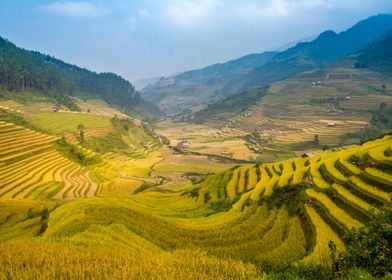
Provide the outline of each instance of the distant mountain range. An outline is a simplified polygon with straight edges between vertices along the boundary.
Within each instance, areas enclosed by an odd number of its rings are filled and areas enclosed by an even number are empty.
[[[382,36],[380,40],[375,42],[362,51],[356,56],[354,56],[357,62],[355,66],[361,68],[371,68],[376,70],[381,71],[390,76],[392,75],[392,29]]]
[[[373,16],[359,22],[347,30],[338,34],[329,30],[322,33],[315,39],[310,42],[299,43],[294,47],[281,52],[268,52],[250,55],[221,64],[217,64],[198,70],[188,71],[170,78],[162,79],[155,84],[144,89],[141,96],[158,105],[164,111],[169,114],[176,114],[186,109],[193,108],[213,102],[244,90],[265,85],[294,75],[301,72],[315,68],[324,66],[336,61],[348,55],[359,51],[377,40],[392,28],[392,15],[381,15]]]
[[[25,50],[16,46],[7,40],[0,37],[0,89],[4,91],[13,92],[38,92],[47,96],[55,99],[57,103],[65,106],[72,110],[78,110],[78,106],[73,101],[71,97],[74,96],[82,99],[97,98],[104,100],[109,104],[118,108],[125,113],[131,115],[137,115],[140,117],[151,116],[160,111],[156,106],[149,102],[142,99],[140,95],[128,81],[117,75],[112,73],[96,73],[64,62],[51,56],[42,54],[38,52]]]
[[[162,77],[152,77],[148,78],[144,78],[135,80],[132,81],[132,85],[134,86],[137,91],[141,91],[142,90],[146,87],[153,84],[157,83],[160,79]]]
[[[341,68],[343,69],[341,64],[347,61],[352,63],[351,67],[367,70],[371,70],[381,74],[381,76],[392,77],[392,28],[389,32],[385,33],[376,41],[355,53],[345,57],[335,64],[331,64],[326,68],[313,68],[315,74],[322,72],[324,71],[320,69],[327,69],[330,71],[335,68]],[[198,123],[203,123],[214,118],[219,118],[219,115],[223,120],[228,112],[241,112],[260,101],[267,92],[267,88],[263,86],[261,87],[253,87],[239,92],[209,105],[204,109],[192,114],[182,114],[180,117],[188,121],[192,121]],[[299,75],[308,73],[309,72],[297,74]],[[362,84],[366,84],[364,80]]]

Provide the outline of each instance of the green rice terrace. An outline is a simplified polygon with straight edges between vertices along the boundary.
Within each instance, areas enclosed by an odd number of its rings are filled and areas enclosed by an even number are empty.
[[[40,279],[67,278],[147,278],[249,279],[265,279],[273,276],[277,269],[310,267],[328,271],[336,264],[330,249],[337,255],[347,252],[344,236],[348,231],[362,228],[391,203],[392,179],[392,136],[388,135],[376,140],[289,160],[251,165],[223,165],[208,176],[209,163],[200,161],[199,168],[207,172],[190,180],[184,180],[185,169],[180,177],[177,172],[190,161],[174,160],[160,139],[128,120],[98,116],[81,117],[74,113],[45,113],[56,117],[49,119],[41,114],[26,117],[29,128],[15,114],[3,109],[0,125],[0,279],[30,279],[30,275],[40,275]],[[79,128],[55,125],[57,117],[61,123],[64,117],[87,121],[85,130],[106,129],[124,140],[120,143],[111,142],[111,149],[105,146],[110,136],[84,136],[82,143]],[[167,169],[168,159],[171,164],[177,164],[177,168]]]
[[[0,280],[114,279],[161,280],[243,280],[392,280],[392,23],[391,4],[386,0],[360,1],[289,0],[243,1],[203,0],[159,1],[55,0],[19,1],[1,0],[0,5],[0,37],[0,60]],[[39,46],[79,63],[82,67],[65,62],[51,55],[24,48]],[[198,70],[190,67],[215,62]],[[356,23],[364,14],[369,17]],[[236,55],[231,61],[220,61]]]

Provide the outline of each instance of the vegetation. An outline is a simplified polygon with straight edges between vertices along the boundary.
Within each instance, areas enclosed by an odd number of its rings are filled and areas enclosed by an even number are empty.
[[[22,279],[37,274],[37,267],[46,267],[41,278],[61,277],[69,270],[73,270],[69,277],[105,275],[125,275],[129,277],[156,277],[159,272],[167,278],[173,275],[240,279],[291,277],[308,277],[322,273],[327,280],[340,274],[350,274],[352,266],[348,265],[336,272],[335,258],[348,252],[349,244],[344,235],[351,228],[361,228],[363,219],[358,213],[362,212],[371,217],[375,215],[374,208],[381,212],[380,204],[390,204],[390,197],[383,189],[390,184],[389,176],[385,176],[385,164],[388,160],[388,154],[379,155],[379,151],[390,151],[391,136],[333,152],[326,151],[309,158],[298,158],[274,163],[240,166],[209,176],[188,185],[176,185],[167,189],[147,180],[127,188],[125,184],[132,184],[124,174],[122,179],[116,177],[117,172],[127,172],[129,158],[120,163],[118,151],[99,156],[76,142],[70,143],[61,138],[56,144],[62,156],[53,147],[34,155],[30,150],[21,158],[25,137],[31,145],[31,133],[42,138],[42,134],[4,122],[0,126],[0,133],[5,137],[0,140],[4,145],[15,139],[19,148],[0,156],[0,163],[10,161],[11,165],[0,165],[0,199],[5,202],[0,206],[0,247],[8,252],[0,258],[2,263],[0,275],[18,276]],[[138,145],[153,137],[129,120],[113,118],[110,122],[116,137]],[[106,196],[99,199],[71,200],[54,207],[51,200],[41,200],[41,198],[61,198],[93,197],[97,195]],[[3,198],[32,198],[43,203],[26,209],[24,200],[13,203]],[[92,256],[101,256],[101,267],[96,270]],[[332,239],[335,255],[331,257],[329,244]],[[55,261],[49,254],[53,251],[59,252]],[[316,178],[324,183],[323,188],[319,190]],[[376,275],[380,274],[364,267],[366,272]],[[76,249],[81,252],[76,256],[70,257]],[[41,261],[30,256],[38,253]],[[362,176],[371,176],[372,184]],[[16,235],[28,240],[15,240]],[[349,167],[347,159],[355,159],[348,162],[356,168]],[[342,167],[336,162],[346,162]]]
[[[212,117],[216,118],[223,117],[218,115],[223,114],[227,114],[228,111],[232,114],[236,114],[242,111],[255,103],[260,101],[267,92],[268,87],[260,87],[262,88],[251,89],[246,91],[240,92],[234,95],[230,96],[230,98],[223,99],[207,106],[207,108],[203,110],[198,112],[193,116],[192,121],[199,123],[203,123],[207,119]],[[190,119],[190,117],[186,117],[184,118]]]
[[[102,154],[114,151],[128,153],[126,154],[131,155],[129,151],[129,147],[142,149],[143,147],[151,145],[155,147],[160,145],[159,140],[153,135],[146,130],[139,127],[132,121],[128,119],[123,119],[115,117],[110,119],[110,123],[113,130],[107,134],[103,136],[93,136],[87,141],[83,143],[86,147],[94,151]]]
[[[392,232],[391,228],[392,220],[392,212],[391,208],[387,208],[378,214],[373,216],[371,220],[366,227],[351,230],[344,237],[345,242],[347,245],[347,252],[338,255],[334,260],[334,266],[337,272],[344,275],[351,267],[356,267],[370,272],[373,276],[384,277],[390,277],[392,270],[392,246],[391,242]]]
[[[88,155],[84,150],[83,152],[83,148],[74,144],[69,143],[63,138],[58,140],[57,139],[56,146],[57,150],[61,153],[66,157],[75,162],[83,166],[87,166],[97,164],[102,162],[102,160],[100,156],[96,154],[92,154]]]
[[[74,132],[79,131],[78,127],[81,123],[85,129],[105,128],[110,126],[110,121],[106,118],[90,115],[77,113],[59,112],[56,113],[52,112],[46,112],[32,115],[30,118],[31,123],[54,134],[62,134],[65,132]]]
[[[2,90],[12,92],[24,92],[35,91],[45,95],[56,100],[57,103],[65,106],[72,110],[78,111],[79,109],[72,97],[87,98],[100,98],[112,105],[121,108],[121,110],[129,114],[134,115],[146,113],[150,117],[159,111],[151,104],[141,99],[139,94],[130,83],[119,76],[112,73],[104,73],[98,74],[66,63],[51,56],[21,49],[5,39],[0,38],[0,85]]]
[[[387,104],[383,102],[380,105],[378,109],[372,112],[371,122],[371,126],[363,128],[356,132],[351,132],[344,135],[341,142],[343,143],[351,141],[354,139],[358,142],[364,142],[368,140],[373,139],[386,132],[391,131],[392,127],[392,106]]]
[[[210,100],[212,87],[216,98],[239,92],[215,103],[198,112],[190,110],[176,119],[203,122],[210,126],[163,121],[158,124],[128,118],[99,99],[95,104],[78,99],[100,98],[115,106],[125,112],[145,112],[146,106],[128,82],[113,74],[95,74],[47,56],[18,49],[10,43],[0,39],[0,88],[4,89],[0,103],[0,279],[285,279],[389,279],[392,272],[392,210],[392,146],[389,77],[379,87],[381,70],[389,67],[376,61],[383,53],[378,49],[389,45],[389,41],[379,37],[392,22],[391,17],[382,15],[368,19],[343,33],[325,32],[312,42],[302,43],[284,52],[248,56],[233,62],[179,75],[173,81],[161,79],[160,86],[189,81],[185,91],[190,107],[195,92],[200,92],[206,100]],[[378,37],[377,43],[333,66],[307,72],[267,87],[263,84],[315,66],[324,66]],[[350,146],[320,150],[326,145],[336,145],[340,135],[364,126],[369,121],[371,126],[344,139]],[[193,79],[207,84],[208,92],[192,86]],[[58,103],[56,108],[40,103],[42,97]],[[373,132],[376,138],[368,141],[365,133]],[[83,112],[63,111],[65,107]],[[364,141],[354,146],[353,139]],[[361,36],[364,29],[370,36]],[[243,85],[248,89],[238,91]],[[165,136],[157,135],[164,130]]]

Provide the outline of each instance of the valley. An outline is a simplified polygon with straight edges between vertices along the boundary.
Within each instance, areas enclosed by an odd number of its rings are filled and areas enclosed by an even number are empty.
[[[392,274],[391,228],[392,214],[392,15],[378,15],[369,18],[340,33],[325,31],[312,41],[300,43],[286,50],[247,55],[231,61],[156,79],[139,93],[125,78],[111,73],[97,73],[36,52],[23,49],[0,37],[0,279],[326,279],[389,279]]]

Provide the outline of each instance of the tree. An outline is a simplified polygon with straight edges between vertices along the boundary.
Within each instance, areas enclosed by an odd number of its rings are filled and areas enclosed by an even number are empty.
[[[381,102],[379,106],[379,110],[382,110],[386,108],[387,106],[386,102]]]
[[[137,107],[141,106],[149,112],[154,113],[160,110],[151,103],[141,100],[140,94],[136,92],[131,83],[116,74],[110,73],[103,73],[99,74],[64,62],[51,56],[32,51],[29,51],[19,48],[10,42],[0,37],[0,88],[5,91],[16,92],[22,91],[35,92],[39,92],[71,110],[80,111],[80,109],[75,102],[70,96],[76,96],[83,100],[87,100],[87,97],[100,98],[110,104],[122,107],[126,105],[126,109],[124,113],[130,113]]]
[[[211,196],[209,192],[206,192],[204,195],[204,202],[207,203],[211,198]]]
[[[315,146],[318,146],[319,144],[319,137],[316,133],[316,135],[314,135],[314,139],[313,142]]]
[[[79,132],[79,139],[82,144],[84,141],[84,132],[85,126],[82,124],[78,124],[77,129]]]
[[[379,213],[373,216],[367,226],[357,229],[353,229],[345,235],[344,239],[348,251],[335,260],[335,266],[338,272],[345,274],[351,267],[363,268],[375,276],[386,276],[392,272],[392,208],[388,207],[385,211]]]
[[[41,225],[40,229],[39,234],[41,234],[47,229],[48,225],[48,221],[50,213],[48,209],[47,208],[43,208],[45,209],[42,209],[41,214]]]

